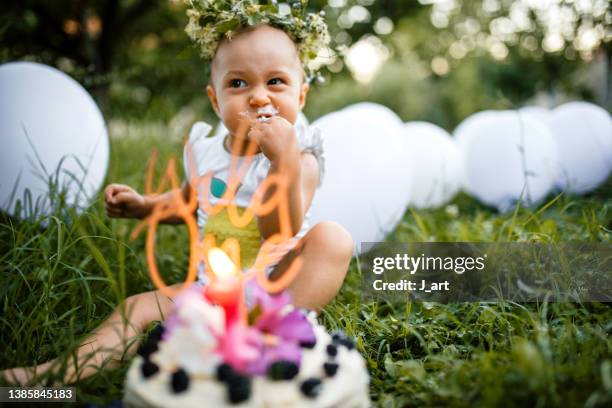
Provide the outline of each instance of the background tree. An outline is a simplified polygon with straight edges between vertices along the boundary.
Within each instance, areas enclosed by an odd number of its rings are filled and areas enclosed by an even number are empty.
[[[50,1],[27,0],[19,2],[9,2],[2,11],[3,19],[6,23],[2,31],[3,42],[5,46],[2,56],[4,60],[35,56],[43,62],[59,66],[68,71],[72,71],[95,90],[98,97],[103,98],[110,82],[101,79],[111,74],[116,60],[129,42],[143,34],[138,28],[141,20],[154,11],[159,14],[162,8],[160,0],[121,1],[117,0],[79,1],[64,0]]]
[[[406,120],[428,120],[450,129],[472,112],[483,109],[513,107],[536,101],[554,106],[569,97],[592,100],[610,108],[610,25],[612,18],[605,0],[566,1],[562,0],[477,0],[461,2],[452,0],[312,0],[311,9],[325,11],[337,56],[327,52],[321,59],[328,81],[312,90],[306,112],[311,119],[354,102],[368,100],[385,104]],[[93,92],[108,117],[168,120],[184,107],[189,105],[199,116],[214,117],[203,90],[207,82],[202,64],[183,31],[186,21],[182,1],[178,0],[46,0],[7,3],[0,11],[0,62],[27,59],[55,66],[73,76]]]
[[[359,60],[370,61],[377,58],[387,60],[361,97],[384,102],[407,119],[427,119],[451,128],[468,114],[481,109],[514,107],[538,98],[539,103],[555,106],[568,98],[580,98],[594,101],[611,109],[610,49],[612,36],[609,31],[612,16],[606,0],[567,1],[559,0],[478,0],[461,2],[449,0],[390,1],[353,0],[330,0],[325,8],[329,23],[333,28],[335,42],[343,56],[329,70],[359,77],[359,70],[367,63],[350,64],[350,57],[359,47],[359,43],[383,44],[387,52],[375,52],[375,46]],[[417,95],[421,103],[417,104],[408,95]],[[394,87],[381,89],[383,83],[390,83]]]

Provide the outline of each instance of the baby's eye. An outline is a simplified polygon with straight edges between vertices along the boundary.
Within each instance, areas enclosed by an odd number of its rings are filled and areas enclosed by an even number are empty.
[[[238,79],[231,79],[229,83],[230,87],[234,88],[238,88],[242,86],[240,85],[243,84],[246,86],[246,82],[244,80]]]
[[[273,85],[278,85],[284,83],[284,81],[280,78],[272,78],[268,83],[268,84]]]

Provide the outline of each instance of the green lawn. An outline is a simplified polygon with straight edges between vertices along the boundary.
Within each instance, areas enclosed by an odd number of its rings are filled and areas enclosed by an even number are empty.
[[[358,347],[367,360],[372,378],[371,393],[377,407],[436,406],[573,406],[602,407],[612,405],[612,310],[608,304],[584,303],[517,304],[512,302],[444,304],[417,303],[396,305],[375,302],[363,303],[360,298],[360,272],[355,261],[339,297],[321,314],[321,320],[331,329],[341,328],[358,339]],[[56,356],[67,356],[81,338],[103,320],[124,297],[153,288],[146,267],[143,236],[131,242],[129,236],[135,222],[105,218],[102,202],[98,200],[89,211],[79,216],[63,212],[47,219],[45,228],[40,222],[19,223],[4,216],[0,219],[1,262],[0,367],[40,363]],[[396,231],[388,239],[392,241],[530,241],[547,242],[570,241],[612,242],[612,182],[611,178],[607,184],[586,197],[561,196],[549,205],[534,209],[521,209],[515,214],[500,215],[464,195],[459,195],[451,204],[457,207],[458,213],[444,209],[407,212]],[[142,190],[146,163],[153,145],[159,150],[162,164],[173,154],[181,158],[181,141],[166,139],[158,128],[144,138],[114,138],[108,181],[126,183]],[[163,226],[157,240],[158,264],[168,282],[182,280],[188,260],[187,234],[184,228]],[[120,369],[104,371],[78,385],[78,400],[104,405],[120,398],[127,362]]]

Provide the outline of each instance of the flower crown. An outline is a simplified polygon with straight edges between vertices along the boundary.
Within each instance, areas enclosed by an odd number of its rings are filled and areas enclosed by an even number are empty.
[[[320,50],[329,44],[330,38],[327,26],[323,19],[324,13],[306,13],[307,0],[289,0],[285,3],[279,3],[275,0],[184,0],[187,6],[187,14],[189,21],[185,29],[188,35],[200,49],[201,56],[207,61],[211,61],[223,36],[231,40],[237,29],[241,27],[255,26],[259,24],[268,24],[287,33],[297,45],[300,59],[303,65],[309,82],[318,77],[316,69],[309,64],[317,57]]]

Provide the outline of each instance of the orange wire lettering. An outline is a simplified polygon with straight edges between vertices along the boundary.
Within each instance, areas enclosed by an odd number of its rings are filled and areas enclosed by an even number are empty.
[[[292,238],[288,194],[290,180],[283,173],[269,174],[258,187],[249,206],[240,214],[235,201],[236,191],[250,165],[257,146],[252,142],[248,141],[244,155],[240,156],[245,138],[238,138],[232,147],[229,177],[226,190],[217,204],[211,205],[208,199],[212,177],[212,173],[198,175],[190,141],[186,146],[186,160],[189,173],[190,195],[186,200],[180,187],[176,170],[176,162],[174,158],[170,159],[156,189],[153,188],[154,171],[158,156],[157,151],[153,152],[147,166],[145,189],[145,194],[160,194],[170,184],[172,200],[156,204],[149,215],[135,227],[130,237],[134,240],[147,226],[146,247],[146,257],[153,283],[163,294],[173,297],[196,280],[198,266],[203,263],[210,282],[217,278],[208,264],[208,251],[217,245],[214,235],[206,234],[201,240],[196,218],[196,211],[198,207],[209,215],[215,215],[226,207],[229,220],[235,226],[239,228],[245,227],[256,216],[265,216],[276,210],[279,217],[279,232],[270,237],[263,242],[255,263],[249,270],[239,275],[241,285],[254,278],[267,292],[276,293],[287,288],[296,277],[303,263],[298,255],[279,278],[273,281],[269,279],[265,272],[266,267],[273,261],[272,250],[275,245],[281,244]],[[176,290],[168,286],[160,275],[155,258],[155,240],[158,223],[167,217],[181,217],[189,229],[190,253],[187,276],[180,289]],[[237,240],[230,238],[221,243],[219,247],[226,252],[241,271],[240,246]],[[242,120],[237,134],[246,134],[248,122]],[[267,190],[272,192],[264,202]]]

